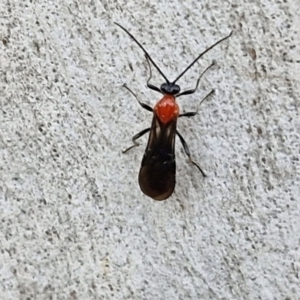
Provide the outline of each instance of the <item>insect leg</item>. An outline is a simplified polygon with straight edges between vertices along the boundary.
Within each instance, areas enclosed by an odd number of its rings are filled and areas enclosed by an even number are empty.
[[[207,177],[206,176],[204,172],[197,163],[196,163],[192,160],[188,146],[184,139],[178,131],[176,129],[176,134],[177,134],[181,142],[185,152],[189,159],[190,163],[191,163],[196,166],[201,173],[203,177]]]
[[[147,61],[149,67],[149,71],[150,73],[149,77],[147,81],[147,87],[155,91],[162,93],[160,89],[160,88],[157,87],[149,83],[152,77],[152,72],[150,63],[149,58],[149,56],[145,54],[145,57]]]
[[[134,92],[124,83],[123,86],[125,88],[134,96],[139,104],[145,109],[151,112],[153,112],[153,110],[149,105],[144,103],[139,100]]]
[[[202,77],[215,63],[214,62],[206,68],[199,77],[197,81],[196,85],[194,89],[190,89],[182,92],[175,96],[178,97],[184,95],[186,95],[193,94],[197,89],[200,81]]]
[[[195,116],[198,112],[200,106],[202,102],[203,102],[215,92],[213,89],[212,91],[203,98],[199,104],[196,111],[192,112],[188,112],[181,114],[179,114],[179,117],[191,117]]]
[[[137,139],[141,137],[145,134],[150,131],[151,128],[147,128],[143,130],[137,134],[132,137],[132,141],[134,145],[133,145],[126,149],[127,150],[122,151],[122,153],[125,153],[135,147],[139,146],[139,143],[136,142]]]

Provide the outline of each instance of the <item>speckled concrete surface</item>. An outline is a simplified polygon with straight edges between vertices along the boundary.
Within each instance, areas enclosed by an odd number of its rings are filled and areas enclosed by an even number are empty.
[[[300,190],[299,186],[300,174],[299,150],[300,132],[299,103],[300,95],[299,2],[290,0],[285,2],[253,1],[247,5],[237,1],[186,1],[158,2],[118,1],[110,2],[16,1],[0,2],[0,213],[0,299],[296,299],[300,299]],[[233,36],[210,52],[179,81],[182,89],[193,87],[200,73],[214,60],[218,63],[205,75],[197,93],[178,100],[183,111],[193,110],[205,94],[214,88],[216,93],[210,100],[202,104],[198,117],[178,121],[178,128],[188,143],[194,160],[200,164],[209,177],[203,179],[197,170],[187,163],[181,145],[177,142],[177,185],[174,194],[165,202],[156,202],[142,194],[136,181],[147,137],[141,139],[141,146],[123,155],[121,151],[131,145],[131,137],[151,123],[151,117],[121,85],[126,82],[140,99],[153,106],[161,95],[146,88],[148,68],[142,52],[127,35],[114,25],[115,20],[129,29],[147,49],[171,81],[204,49],[233,30]],[[163,79],[155,71],[152,83],[160,85]]]

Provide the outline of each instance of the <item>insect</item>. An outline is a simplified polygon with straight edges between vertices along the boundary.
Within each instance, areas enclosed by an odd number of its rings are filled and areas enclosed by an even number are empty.
[[[133,148],[139,145],[136,140],[149,132],[149,137],[147,146],[143,157],[139,174],[139,184],[141,189],[144,194],[156,200],[166,200],[174,191],[176,179],[175,144],[175,136],[177,135],[190,162],[197,167],[204,177],[206,176],[198,164],[193,161],[187,144],[182,136],[176,128],[178,117],[192,117],[196,115],[198,110],[181,114],[176,99],[181,96],[193,94],[197,90],[200,80],[206,71],[214,65],[214,63],[207,67],[197,80],[195,88],[186,90],[181,92],[180,86],[175,83],[204,55],[204,54],[231,36],[232,32],[227,36],[218,41],[197,56],[183,72],[179,74],[175,80],[170,82],[153,60],[145,49],[133,35],[126,29],[121,24],[114,23],[128,34],[143,51],[149,66],[150,73],[147,82],[147,87],[164,95],[156,104],[153,108],[146,104],[139,101],[136,95],[124,83],[124,86],[136,99],[143,108],[153,113],[153,117],[151,127],[145,129],[132,137],[133,145],[124,151],[124,153]],[[152,73],[150,62],[166,81],[159,88],[151,84]],[[214,93],[213,89],[208,95],[204,97],[198,106],[210,96]]]

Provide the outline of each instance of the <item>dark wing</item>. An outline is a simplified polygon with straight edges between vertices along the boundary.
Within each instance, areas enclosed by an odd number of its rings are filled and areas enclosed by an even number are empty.
[[[146,150],[143,158],[139,175],[139,185],[144,194],[156,200],[165,200],[173,193],[175,186],[176,165],[175,160],[175,145],[176,125],[177,121],[176,119],[166,124],[161,123],[154,113],[150,134]]]

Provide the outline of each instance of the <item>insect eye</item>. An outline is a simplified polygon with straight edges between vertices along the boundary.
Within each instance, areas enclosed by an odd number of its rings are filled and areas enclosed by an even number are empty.
[[[180,91],[180,89],[179,85],[178,85],[171,83],[163,83],[161,86],[161,91],[165,94],[175,95],[179,93]]]

